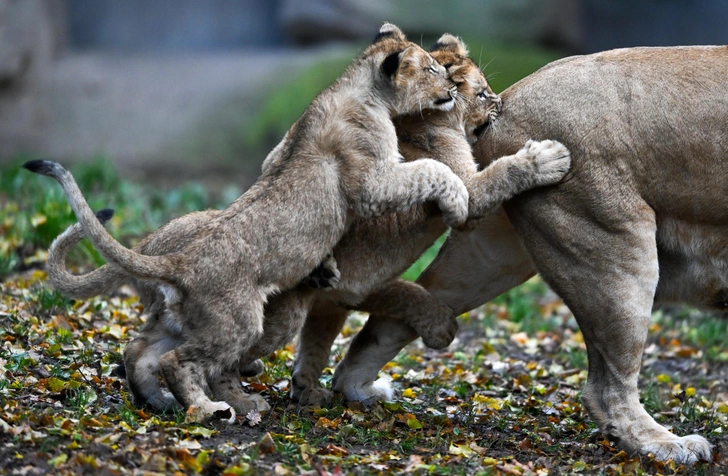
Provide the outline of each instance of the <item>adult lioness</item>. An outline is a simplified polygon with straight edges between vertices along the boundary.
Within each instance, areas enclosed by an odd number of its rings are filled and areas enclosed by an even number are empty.
[[[279,157],[243,195],[201,227],[184,228],[182,239],[188,241],[183,248],[151,256],[124,247],[108,234],[88,206],[70,173],[55,162],[34,160],[23,165],[29,170],[53,177],[60,183],[85,233],[102,255],[109,261],[137,279],[150,281],[165,297],[165,306],[181,328],[181,344],[158,359],[164,379],[177,401],[203,419],[217,413],[232,421],[236,415],[230,401],[212,401],[205,392],[208,381],[216,381],[220,374],[247,365],[285,343],[303,323],[309,297],[302,294],[291,297],[281,309],[281,327],[270,328],[263,312],[267,298],[280,290],[293,288],[323,261],[356,216],[376,216],[389,211],[405,210],[414,204],[435,200],[448,224],[455,225],[467,220],[467,191],[462,181],[445,164],[428,159],[401,164],[392,117],[430,108],[448,110],[454,106],[455,89],[444,67],[417,45],[408,41],[396,25],[384,24],[377,37],[344,72],[337,81],[315,98],[272,153]],[[240,398],[236,407],[244,412],[263,406],[262,399],[240,391],[229,395]]]
[[[711,457],[711,445],[699,435],[677,437],[655,422],[640,405],[637,385],[640,362],[654,301],[680,301],[715,309],[725,309],[728,282],[728,46],[624,49],[555,61],[502,93],[503,111],[480,140],[475,155],[483,164],[514,151],[525,138],[555,138],[572,151],[572,169],[560,185],[526,192],[504,206],[518,237],[502,214],[469,233],[452,232],[434,263],[417,281],[457,314],[482,304],[539,272],[575,314],[587,344],[589,375],[581,399],[602,432],[628,451],[689,463]],[[374,380],[378,369],[415,337],[412,330],[379,314],[371,318],[335,372],[334,387],[356,400],[356,389]]]

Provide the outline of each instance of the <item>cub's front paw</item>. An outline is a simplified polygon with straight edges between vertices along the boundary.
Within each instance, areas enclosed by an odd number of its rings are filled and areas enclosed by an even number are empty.
[[[441,199],[440,206],[443,222],[449,227],[457,228],[463,225],[467,221],[469,214],[469,195],[467,189],[464,184],[460,181],[448,196]]]
[[[341,275],[338,269],[336,260],[329,254],[320,265],[316,267],[303,281],[304,284],[315,289],[324,289],[334,287],[340,281]]]
[[[534,181],[536,186],[543,186],[558,183],[567,173],[571,166],[571,159],[569,150],[560,142],[551,140],[537,141],[530,140],[526,144],[516,155],[521,156],[532,162],[534,169]]]

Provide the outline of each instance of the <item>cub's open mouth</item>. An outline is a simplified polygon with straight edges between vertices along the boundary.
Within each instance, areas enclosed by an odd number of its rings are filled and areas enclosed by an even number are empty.
[[[450,96],[446,97],[448,98],[443,98],[435,100],[434,103],[436,105],[441,105],[446,104],[454,100],[455,99]]]

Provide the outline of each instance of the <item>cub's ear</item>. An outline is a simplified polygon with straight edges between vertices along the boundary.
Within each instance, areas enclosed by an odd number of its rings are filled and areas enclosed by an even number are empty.
[[[464,56],[468,56],[468,51],[467,47],[463,41],[459,38],[447,33],[442,35],[431,49],[431,52],[443,50],[447,51]]]
[[[402,41],[406,41],[406,38],[404,34],[398,27],[393,24],[385,22],[380,29],[376,37],[374,38],[373,43],[376,43],[382,40],[390,38]]]
[[[391,79],[394,75],[399,67],[402,53],[402,51],[397,51],[388,55],[383,61],[381,66],[381,70],[384,76]]]

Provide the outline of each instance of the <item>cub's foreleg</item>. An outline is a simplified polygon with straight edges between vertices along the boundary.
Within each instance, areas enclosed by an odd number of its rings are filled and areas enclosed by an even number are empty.
[[[530,140],[516,154],[499,158],[482,171],[470,176],[465,179],[466,185],[470,193],[469,198],[469,213],[471,218],[484,216],[503,203],[518,194],[533,188],[557,183],[564,177],[569,170],[571,162],[570,154],[567,148],[559,142],[550,140],[538,141]]]
[[[372,173],[367,179],[359,202],[355,206],[355,211],[361,216],[368,217],[381,215],[387,212],[406,211],[413,205],[433,201],[437,203],[442,213],[444,222],[449,226],[459,226],[468,218],[468,192],[462,180],[447,166],[432,159],[423,158],[412,162],[398,163],[378,173]]]
[[[332,391],[322,388],[319,383],[319,379],[324,369],[328,364],[331,346],[344,325],[349,311],[327,300],[319,299],[314,305],[309,314],[301,331],[292,374],[291,398],[303,405],[325,406],[331,402],[333,395]]]

